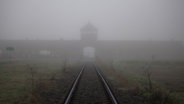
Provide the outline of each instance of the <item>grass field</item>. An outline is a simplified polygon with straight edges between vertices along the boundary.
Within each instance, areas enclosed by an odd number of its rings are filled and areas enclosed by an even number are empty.
[[[137,95],[144,96],[149,96],[149,97],[154,94],[159,92],[160,95],[157,95],[162,98],[163,98],[163,96],[173,99],[172,100],[172,104],[183,104],[184,102],[184,61],[111,61],[109,62],[100,62],[101,64],[101,69],[107,69],[102,71],[107,75],[107,77],[116,88],[120,91],[127,91],[132,92],[129,90],[135,90],[133,91],[140,93]],[[152,87],[151,85],[152,90],[151,92],[147,89],[151,88],[149,83],[150,81],[151,82]],[[160,102],[160,103],[157,102],[152,104],[168,104],[166,103]],[[148,79],[148,72],[150,75]]]
[[[50,96],[49,98],[45,95],[51,95],[56,96],[59,91],[59,89],[65,90],[66,87],[68,87],[66,81],[65,83],[65,78],[68,79],[72,79],[68,77],[71,72],[71,67],[75,64],[70,62],[66,67],[66,72],[63,72],[63,65],[62,60],[18,60],[16,61],[0,61],[0,104],[40,104],[42,103],[47,104],[44,102],[50,103],[48,102],[53,103],[54,101],[53,102]],[[64,93],[67,91],[63,92]]]
[[[16,60],[12,61],[0,61],[0,104],[48,104],[55,103],[62,99],[67,92],[68,88],[79,71],[81,67],[79,63],[71,62],[67,62],[67,66],[63,65],[63,60]],[[105,75],[118,92],[121,99],[126,99],[121,94],[132,96],[136,98],[146,98],[154,100],[155,99],[161,99],[162,102],[150,103],[151,104],[167,104],[163,102],[163,99],[169,99],[170,103],[169,104],[184,104],[184,61],[111,61],[107,62],[103,61],[97,62],[99,67],[101,68]],[[147,75],[149,70],[150,78],[153,88],[150,92],[149,89],[149,81]],[[76,65],[80,68],[78,70],[74,70],[73,68],[77,69]],[[130,98],[131,102],[133,98]]]
[[[146,61],[122,61],[114,64],[116,71],[120,71],[120,72],[125,74],[125,76],[129,76],[130,80],[138,80],[143,79],[144,81],[146,76],[145,69],[146,71],[149,64],[149,69],[151,73],[151,78],[154,82],[164,86],[172,90],[173,91],[184,91],[184,71],[184,62],[180,62],[164,61],[144,62]]]

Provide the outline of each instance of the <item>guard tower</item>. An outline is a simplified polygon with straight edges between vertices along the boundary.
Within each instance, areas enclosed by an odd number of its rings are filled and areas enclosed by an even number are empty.
[[[98,37],[97,34],[98,30],[97,32],[97,28],[90,23],[88,21],[88,24],[81,28],[80,33],[81,31],[81,40],[84,41],[90,41],[88,42],[92,41],[96,41]]]
[[[82,27],[80,31],[81,33],[81,40],[83,44],[83,61],[87,62],[88,61],[94,61],[95,59],[95,49],[94,44],[95,44],[98,37],[97,34],[97,28],[90,23],[89,22],[84,26]]]

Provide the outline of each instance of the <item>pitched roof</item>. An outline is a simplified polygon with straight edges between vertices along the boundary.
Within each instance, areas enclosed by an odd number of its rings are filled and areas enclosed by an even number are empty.
[[[89,22],[88,23],[80,29],[82,30],[80,31],[84,31],[88,30],[93,31],[97,31],[97,28]]]

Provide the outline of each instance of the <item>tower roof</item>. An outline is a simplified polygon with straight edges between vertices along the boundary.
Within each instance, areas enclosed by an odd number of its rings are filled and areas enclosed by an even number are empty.
[[[87,31],[85,30],[90,31],[88,30],[93,31],[97,31],[97,28],[89,22],[88,23],[80,29],[82,30],[80,31]]]

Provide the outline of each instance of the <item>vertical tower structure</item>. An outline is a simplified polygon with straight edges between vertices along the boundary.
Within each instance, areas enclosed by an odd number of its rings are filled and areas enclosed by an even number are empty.
[[[81,40],[84,41],[90,41],[88,42],[92,41],[96,41],[98,38],[97,34],[98,32],[97,28],[90,23],[88,23],[88,24],[81,28],[80,33],[81,31]]]

